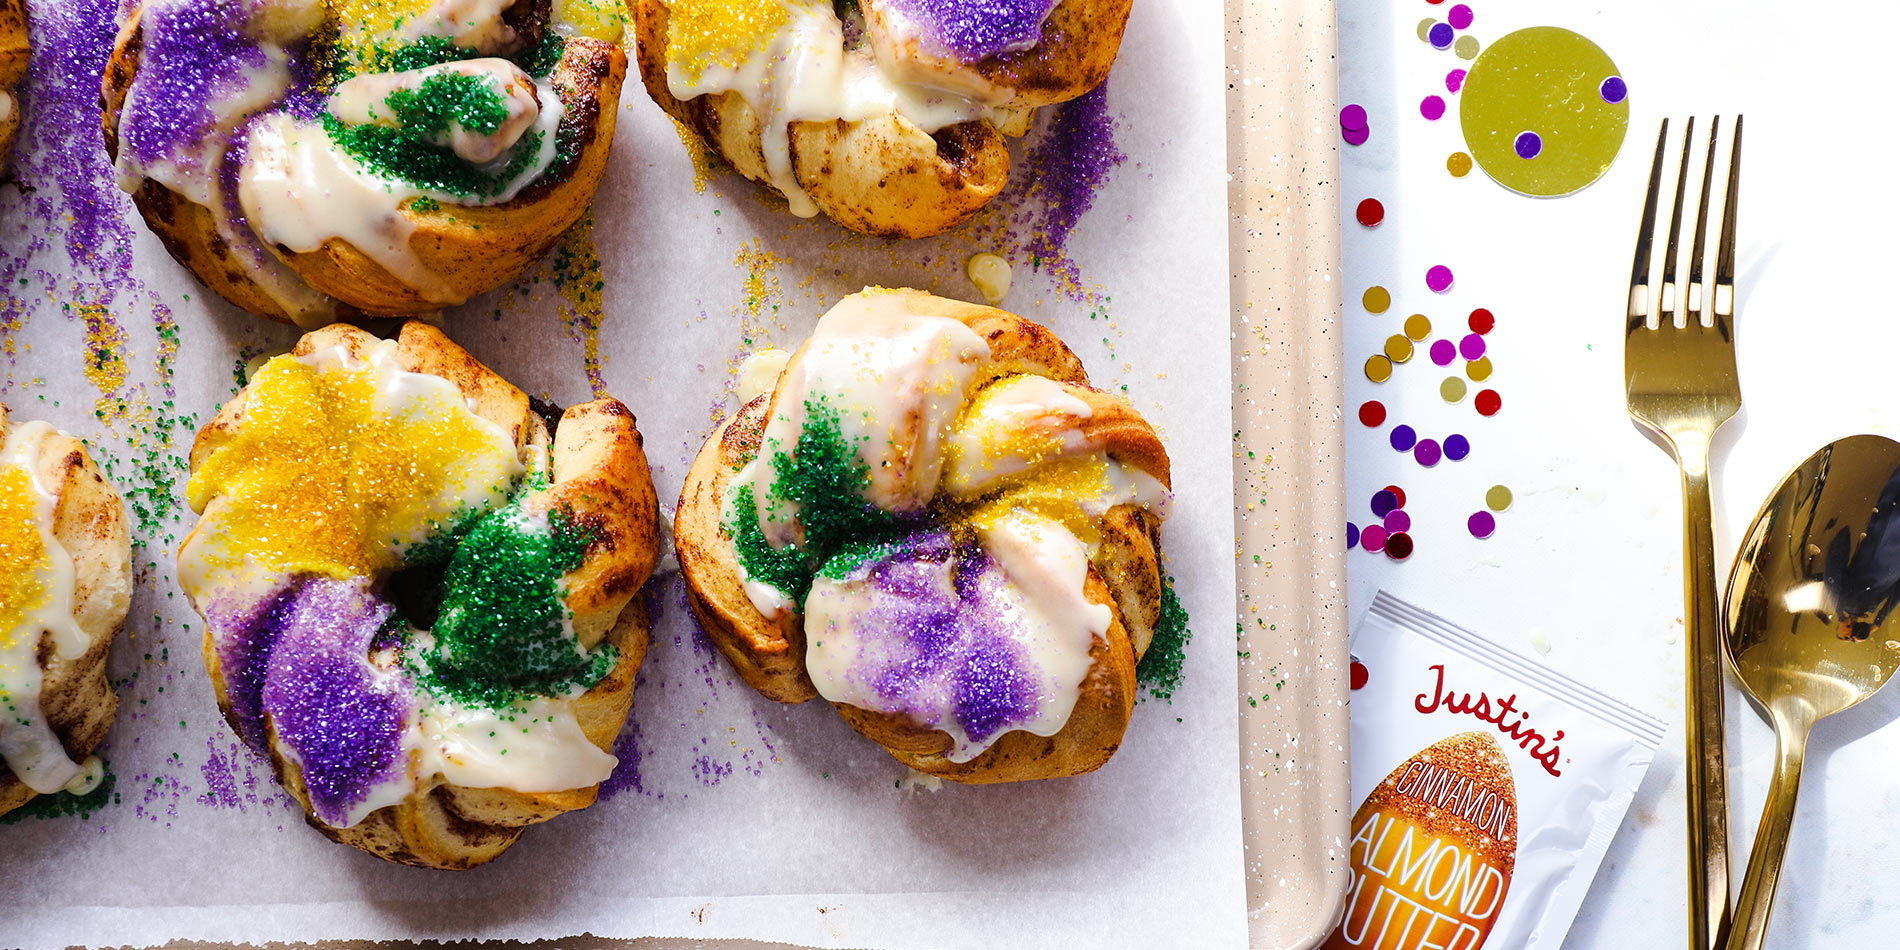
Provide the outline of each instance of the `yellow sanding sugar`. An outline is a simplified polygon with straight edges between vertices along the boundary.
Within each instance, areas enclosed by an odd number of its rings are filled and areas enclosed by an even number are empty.
[[[433,4],[430,0],[325,0],[331,19],[337,26],[337,47],[359,61],[375,47],[388,45],[410,21],[425,14]]]
[[[12,649],[27,630],[27,619],[44,607],[47,596],[42,578],[51,565],[38,518],[39,498],[28,470],[16,465],[0,467],[0,651]],[[39,630],[33,629],[31,635],[38,636]]]
[[[668,5],[666,60],[682,69],[688,82],[697,82],[706,70],[714,68],[738,68],[753,53],[767,49],[776,33],[790,24],[790,15],[782,0],[673,0]]]
[[[1028,511],[1062,524],[1086,544],[1092,546],[1100,542],[1100,529],[1083,508],[1084,503],[1103,498],[1112,488],[1107,459],[1100,453],[1048,462],[1005,480],[1009,487],[964,512],[954,527],[985,529],[994,528],[1016,510]]]

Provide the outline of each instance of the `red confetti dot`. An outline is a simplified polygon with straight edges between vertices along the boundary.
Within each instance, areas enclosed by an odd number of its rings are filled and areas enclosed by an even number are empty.
[[[1479,308],[1472,311],[1469,317],[1468,325],[1472,332],[1482,335],[1491,331],[1495,325],[1494,315],[1488,309]]]
[[[1383,222],[1385,212],[1383,205],[1377,199],[1367,198],[1359,203],[1356,210],[1356,218],[1361,225],[1367,228],[1374,228]]]
[[[1386,418],[1386,409],[1380,401],[1372,400],[1362,404],[1358,411],[1359,418],[1363,425],[1370,427],[1376,427],[1382,425]]]
[[[1387,556],[1395,560],[1404,560],[1412,554],[1414,549],[1414,542],[1408,533],[1402,532],[1393,532],[1388,537],[1385,543],[1384,550]]]
[[[1487,389],[1480,392],[1475,398],[1475,408],[1483,416],[1491,416],[1498,412],[1501,407],[1501,397],[1495,390]]]
[[[1395,485],[1387,485],[1384,490],[1392,494],[1395,500],[1395,509],[1402,509],[1406,502],[1406,496],[1403,490],[1399,487]]]
[[[1350,689],[1355,690],[1363,688],[1369,682],[1369,672],[1362,662],[1354,660],[1350,666]]]

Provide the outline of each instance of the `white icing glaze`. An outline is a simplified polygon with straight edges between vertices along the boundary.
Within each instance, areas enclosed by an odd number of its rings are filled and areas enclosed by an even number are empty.
[[[1035,374],[1021,374],[1000,379],[980,390],[960,416],[948,442],[943,477],[944,488],[961,497],[981,493],[1003,479],[1021,473],[1040,461],[1075,456],[1093,448],[1078,426],[1093,415],[1089,404],[1067,391],[1061,383]]]
[[[736,394],[740,403],[744,404],[773,389],[779,376],[788,364],[792,354],[785,350],[769,346],[749,354],[742,362],[737,373]]]
[[[48,423],[35,421],[12,426],[0,451],[0,470],[22,468],[32,496],[35,525],[45,556],[36,574],[37,602],[27,604],[23,622],[13,630],[0,630],[0,757],[25,786],[42,795],[57,791],[81,774],[81,766],[70,759],[39,706],[44,673],[36,656],[43,632],[49,634],[57,657],[71,661],[88,650],[93,639],[72,618],[76,580],[71,556],[51,532],[58,499],[55,488],[41,480],[38,461],[44,441],[58,432]]]
[[[432,697],[424,698],[404,745],[415,750],[417,775],[424,778],[438,773],[448,782],[468,788],[504,788],[526,793],[554,792],[593,786],[610,776],[618,760],[586,739],[567,697],[540,697],[518,701],[505,712]]]
[[[403,41],[411,41],[425,37],[447,37],[458,47],[489,53],[510,52],[518,43],[516,31],[501,20],[502,13],[513,6],[515,0],[434,0],[426,10],[408,20],[398,32],[398,38]]]
[[[359,75],[339,84],[328,102],[329,112],[345,123],[398,125],[385,100],[399,90],[415,91],[433,77],[452,74],[484,78],[501,99],[508,115],[495,131],[488,133],[473,132],[451,118],[446,134],[436,132],[429,140],[434,144],[447,146],[463,160],[478,164],[490,162],[515,144],[540,116],[534,81],[509,59],[485,58],[445,63],[413,70]]]

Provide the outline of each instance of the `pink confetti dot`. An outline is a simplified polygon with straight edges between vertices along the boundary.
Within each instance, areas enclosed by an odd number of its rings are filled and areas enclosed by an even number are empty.
[[[1496,526],[1496,519],[1489,511],[1479,511],[1472,514],[1468,519],[1468,529],[1475,538],[1482,539],[1488,538],[1494,533]]]
[[[1474,361],[1483,357],[1486,350],[1486,344],[1482,335],[1476,333],[1466,334],[1460,342],[1459,347],[1459,353],[1468,361]]]
[[[1457,347],[1449,339],[1441,339],[1436,341],[1431,345],[1430,356],[1434,364],[1440,366],[1447,366],[1457,357]]]
[[[1363,129],[1355,130],[1349,129],[1342,129],[1342,137],[1346,143],[1353,146],[1357,146],[1365,143],[1369,137],[1369,129]]]
[[[1434,121],[1440,119],[1446,111],[1445,101],[1439,95],[1430,95],[1421,100],[1420,111],[1425,119]]]
[[[1349,104],[1340,111],[1340,122],[1342,129],[1355,131],[1368,129],[1368,117],[1365,108],[1358,104]]]
[[[1389,533],[1384,527],[1377,525],[1368,525],[1360,531],[1360,546],[1368,552],[1377,553],[1383,549]]]
[[[1417,463],[1425,467],[1432,467],[1438,464],[1442,457],[1442,447],[1436,440],[1427,438],[1417,442],[1413,449],[1414,458]]]
[[[1450,8],[1447,13],[1447,20],[1453,28],[1460,30],[1468,29],[1473,21],[1473,11],[1468,5],[1460,4]]]
[[[1408,513],[1400,509],[1395,509],[1383,517],[1383,525],[1388,532],[1402,532],[1409,531],[1411,524],[1411,519]]]
[[[1466,69],[1453,69],[1446,74],[1445,85],[1448,92],[1454,94],[1460,92],[1467,73]]]
[[[1452,288],[1454,281],[1453,273],[1446,265],[1434,265],[1427,270],[1426,281],[1428,287],[1432,292],[1442,294],[1447,292]]]

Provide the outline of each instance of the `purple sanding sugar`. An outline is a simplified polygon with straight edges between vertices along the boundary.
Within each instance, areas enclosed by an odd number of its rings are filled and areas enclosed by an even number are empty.
[[[972,63],[997,55],[1029,48],[1041,40],[1043,23],[1056,5],[1056,0],[885,0],[883,6],[908,22],[925,48]]]
[[[199,145],[220,121],[213,111],[213,104],[245,88],[252,71],[264,68],[268,60],[258,43],[239,31],[249,16],[248,0],[197,0],[193,2],[148,5],[142,20],[145,49],[122,118],[122,134],[135,159],[143,164],[168,159],[190,171],[204,171],[195,167]]]
[[[267,736],[260,702],[268,659],[284,622],[277,616],[290,609],[295,591],[287,588],[257,601],[243,601],[233,596],[216,598],[208,604],[206,614],[209,631],[216,645],[229,709],[240,737],[251,747],[261,751],[266,748]]]
[[[1049,127],[1028,153],[1022,166],[1028,188],[1040,194],[1044,211],[1033,224],[1028,249],[1040,267],[1047,267],[1066,287],[1080,286],[1080,272],[1066,254],[1066,241],[1082,217],[1092,206],[1096,193],[1127,158],[1114,141],[1116,121],[1109,112],[1106,83],[1083,96],[1057,106]]]

